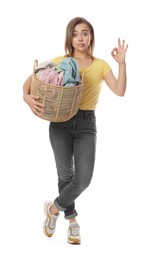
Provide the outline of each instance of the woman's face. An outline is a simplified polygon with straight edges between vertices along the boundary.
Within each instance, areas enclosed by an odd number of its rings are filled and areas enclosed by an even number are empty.
[[[82,51],[87,51],[90,45],[91,37],[91,33],[89,28],[87,24],[81,23],[82,24],[77,24],[75,27],[73,34],[72,41],[72,46],[73,46],[75,50]]]

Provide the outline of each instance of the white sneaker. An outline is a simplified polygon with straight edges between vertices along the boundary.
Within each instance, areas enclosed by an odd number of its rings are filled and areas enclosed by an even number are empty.
[[[80,227],[78,223],[77,222],[74,222],[70,223],[70,225],[68,231],[68,240],[67,238],[68,243],[73,244],[80,244],[81,242],[80,231]]]
[[[45,201],[44,208],[44,213],[46,217],[46,218],[43,224],[43,230],[45,235],[49,237],[53,237],[51,236],[53,235],[55,231],[57,218],[59,217],[59,213],[58,215],[51,214],[50,211],[51,206],[52,208],[53,202],[47,201],[46,203]]]

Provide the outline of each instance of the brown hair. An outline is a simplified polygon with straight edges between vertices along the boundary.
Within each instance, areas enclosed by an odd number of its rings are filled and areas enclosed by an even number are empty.
[[[92,57],[93,55],[93,51],[95,42],[94,31],[93,27],[85,18],[79,17],[75,17],[69,22],[66,28],[65,43],[65,51],[67,56],[71,57],[73,55],[73,51],[74,49],[72,45],[72,39],[74,30],[76,25],[82,23],[87,24],[90,30],[91,36],[91,40],[89,48],[89,53]]]

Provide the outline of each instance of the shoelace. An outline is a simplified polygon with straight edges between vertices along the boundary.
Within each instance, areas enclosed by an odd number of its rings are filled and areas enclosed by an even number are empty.
[[[54,228],[56,223],[56,221],[57,217],[56,219],[53,215],[50,219],[50,223],[49,224],[51,228]]]
[[[71,232],[73,236],[78,236],[79,234],[79,225],[77,224],[73,225],[71,225]]]

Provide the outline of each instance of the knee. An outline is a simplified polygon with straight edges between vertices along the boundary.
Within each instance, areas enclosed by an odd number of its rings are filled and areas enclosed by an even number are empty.
[[[75,183],[73,181],[73,185],[75,189],[79,191],[79,193],[81,193],[88,188],[89,184],[90,186],[91,179],[85,179],[84,177],[84,179],[80,181]]]

